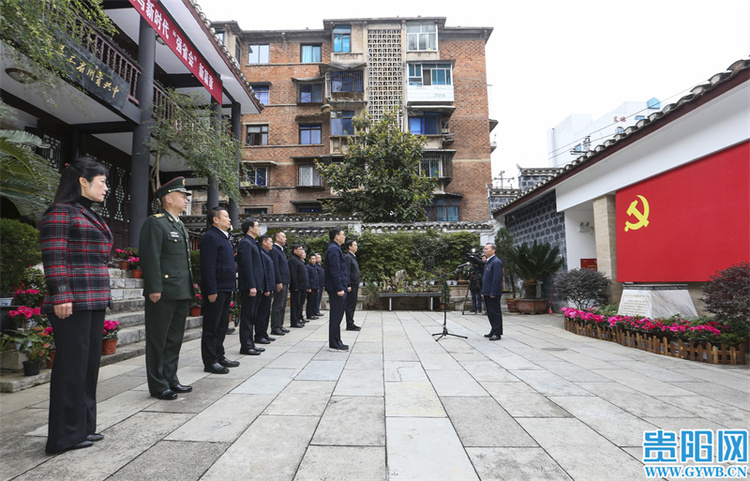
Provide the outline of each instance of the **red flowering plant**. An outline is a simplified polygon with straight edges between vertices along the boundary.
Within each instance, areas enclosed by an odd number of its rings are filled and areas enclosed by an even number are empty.
[[[128,261],[131,257],[138,256],[138,250],[133,247],[127,247],[124,249],[114,249],[114,256],[115,260],[120,261]]]
[[[20,289],[15,292],[13,302],[12,300],[12,305],[19,306],[30,306],[37,307],[41,305],[44,299],[45,294],[37,289],[30,289],[22,290]]]
[[[19,306],[18,309],[9,311],[8,315],[15,323],[19,329],[30,329],[37,326],[45,327],[49,325],[46,315],[42,314],[40,307],[33,307],[25,306]]]
[[[203,300],[202,295],[201,295],[199,286],[196,284],[193,285],[194,290],[194,294],[190,301],[189,306],[192,307],[201,307],[202,305]]]
[[[120,329],[120,321],[104,320],[103,339],[106,340],[111,340],[118,339],[118,333]]]
[[[134,270],[141,269],[140,262],[140,258],[135,256],[132,256],[127,259],[131,270]]]

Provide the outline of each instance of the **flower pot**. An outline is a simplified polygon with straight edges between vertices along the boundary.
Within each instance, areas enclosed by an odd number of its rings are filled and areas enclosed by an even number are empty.
[[[48,369],[52,369],[53,367],[56,351],[54,349],[49,351],[49,358],[47,359],[46,364]]]
[[[142,270],[140,269],[133,269],[132,271],[131,269],[132,277],[133,278],[138,279],[142,278]]]
[[[102,343],[102,354],[104,355],[108,355],[116,353],[117,339],[104,339]]]
[[[508,298],[506,299],[507,305],[507,309],[508,307],[509,312],[518,312],[518,310],[516,304],[516,299],[514,298]]]
[[[518,312],[524,314],[540,314],[546,312],[548,303],[548,299],[524,299],[520,298],[516,300],[516,304]]]
[[[119,264],[121,270],[128,270],[130,269],[130,265],[128,261],[120,261]]]
[[[190,316],[192,317],[196,317],[201,315],[201,307],[199,306],[193,306],[195,307],[190,307]]]
[[[40,371],[40,361],[30,361],[26,360],[28,361],[23,361],[23,368],[25,376],[29,376],[38,375]]]

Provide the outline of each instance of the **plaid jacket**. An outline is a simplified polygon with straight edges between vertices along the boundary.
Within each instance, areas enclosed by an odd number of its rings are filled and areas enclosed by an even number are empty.
[[[70,204],[58,203],[51,206],[43,215],[40,229],[42,257],[48,291],[41,311],[48,314],[54,311],[54,305],[72,302],[74,311],[97,310],[112,306],[109,274],[107,265],[114,238],[106,223],[77,203]]]

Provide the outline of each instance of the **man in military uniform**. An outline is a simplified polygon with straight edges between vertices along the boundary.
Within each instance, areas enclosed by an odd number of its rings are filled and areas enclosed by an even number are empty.
[[[161,201],[162,212],[149,217],[142,226],[139,242],[139,250],[143,272],[145,305],[146,353],[147,380],[150,394],[162,400],[175,400],[178,393],[192,392],[192,387],[181,384],[177,376],[179,354],[182,345],[189,302],[194,293],[190,259],[190,245],[187,231],[178,216],[186,210],[190,193],[185,187],[185,177],[177,177],[155,191],[154,196]]]

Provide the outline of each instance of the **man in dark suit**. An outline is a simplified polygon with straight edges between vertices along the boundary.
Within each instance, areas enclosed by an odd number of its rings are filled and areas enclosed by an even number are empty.
[[[217,374],[225,374],[229,372],[227,368],[239,366],[239,362],[226,359],[223,345],[227,330],[231,298],[235,288],[235,269],[234,250],[229,239],[229,231],[231,227],[231,220],[226,209],[222,207],[213,207],[206,216],[211,227],[203,234],[200,244],[201,286],[203,297],[203,324],[201,346],[201,353],[204,366],[204,371]]]
[[[318,274],[316,269],[317,263],[317,255],[311,255],[306,266],[309,283],[306,305],[306,318],[309,320],[317,319],[317,310],[318,306],[317,302],[318,298]]]
[[[276,289],[273,295],[271,318],[271,323],[272,333],[277,330],[287,333],[288,331],[283,325],[288,294],[288,288],[291,281],[288,262],[283,250],[286,243],[286,236],[284,232],[279,231],[274,234],[274,241],[273,248],[270,254],[274,264],[276,285]]]
[[[326,251],[325,288],[329,298],[329,350],[334,351],[348,351],[349,347],[342,342],[340,332],[340,325],[344,314],[345,298],[348,286],[348,281],[341,246],[345,241],[345,235],[341,227],[334,227],[329,230],[330,243]]]
[[[316,268],[318,284],[318,292],[316,308],[316,316],[321,317],[322,315],[320,309],[322,301],[322,296],[325,289],[325,274],[324,269],[322,265],[322,256],[320,253],[316,253],[315,255],[317,259]]]
[[[495,256],[496,247],[493,243],[489,243],[484,246],[483,253],[487,259],[482,278],[482,294],[484,298],[487,313],[491,326],[491,330],[486,336],[492,341],[496,341],[501,339],[503,332],[503,324],[500,301],[502,295],[504,278],[503,277],[503,265],[501,260]]]
[[[356,308],[360,278],[360,271],[356,256],[358,248],[357,242],[353,240],[346,241],[348,251],[344,257],[345,268],[348,274],[348,290],[346,298],[345,312],[346,316],[346,330],[353,331],[359,331],[361,328],[354,323],[354,315]]]
[[[263,269],[264,277],[262,290],[258,295],[259,297],[257,309],[257,326],[256,331],[265,333],[268,326],[272,300],[276,287],[275,270],[273,261],[270,254],[273,248],[273,242],[271,237],[267,235],[261,235],[258,239],[261,255],[261,259],[264,267]]]
[[[307,283],[307,272],[302,257],[304,251],[301,245],[294,245],[292,248],[292,255],[289,260],[290,279],[291,279],[289,287],[290,295],[291,327],[299,328],[304,327],[302,316],[302,307],[308,286]]]
[[[260,235],[260,227],[257,219],[249,218],[243,221],[242,229],[245,234],[242,240],[238,243],[236,259],[238,274],[238,288],[240,296],[240,322],[239,326],[240,354],[251,355],[258,355],[262,352],[263,348],[258,349],[254,343],[254,328],[257,323],[257,309],[264,283],[264,273],[260,250],[255,239]]]
[[[181,384],[177,376],[177,370],[180,350],[182,345],[189,302],[194,295],[190,255],[190,245],[188,233],[178,216],[187,209],[189,192],[185,187],[185,178],[178,177],[156,189],[154,197],[160,200],[162,212],[151,216],[145,221],[140,232],[139,247],[144,282],[146,347],[146,367],[148,386],[151,395],[163,400],[175,400],[178,393],[192,392],[192,387]]]

